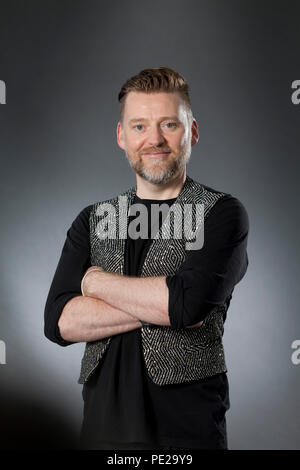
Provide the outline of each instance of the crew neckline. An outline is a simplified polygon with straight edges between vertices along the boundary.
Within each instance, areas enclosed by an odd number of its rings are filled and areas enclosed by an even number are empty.
[[[140,197],[136,195],[136,199],[137,199],[144,202],[161,202],[174,201],[178,198],[177,197],[168,199],[161,199],[163,200],[154,199],[140,198]]]

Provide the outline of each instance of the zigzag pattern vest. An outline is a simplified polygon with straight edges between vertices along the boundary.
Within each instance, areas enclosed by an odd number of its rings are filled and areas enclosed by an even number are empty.
[[[224,330],[223,325],[223,319],[228,307],[227,299],[225,304],[212,310],[199,328],[191,328],[173,329],[168,326],[162,326],[144,323],[141,329],[142,349],[147,372],[152,381],[158,385],[175,384],[187,382],[207,377],[227,371],[222,340]],[[110,222],[123,224],[127,219],[128,213],[136,192],[136,185],[119,196],[127,196],[127,209],[118,204],[119,197],[94,204],[89,218],[90,230],[91,264],[103,267],[106,271],[123,274],[125,249],[125,239],[117,234],[116,239],[100,238],[97,234],[97,229],[102,217],[96,214],[100,204],[113,204],[116,210],[116,219]],[[151,244],[142,267],[141,276],[165,276],[175,274],[186,257],[186,240],[191,240],[185,235],[181,238],[163,239],[162,235],[167,226],[164,220],[161,228]],[[204,204],[204,221],[215,203],[227,193],[213,192],[208,190],[187,175],[186,180],[175,202],[183,209],[183,204],[192,204],[192,210],[195,211],[195,204]],[[87,343],[81,365],[81,371],[78,383],[82,384],[86,382],[103,359],[112,338],[107,338]],[[127,232],[127,225],[119,228]],[[169,222],[172,226],[172,217]]]

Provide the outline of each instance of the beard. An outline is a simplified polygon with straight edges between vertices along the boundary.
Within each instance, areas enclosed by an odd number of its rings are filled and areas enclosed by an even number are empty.
[[[129,163],[132,169],[143,179],[153,184],[163,184],[169,182],[181,173],[189,161],[191,153],[191,145],[186,145],[177,156],[170,159],[170,154],[164,157],[153,158],[143,157],[143,154],[128,154],[127,149],[125,151]],[[152,148],[143,153],[165,152],[170,151],[170,149]],[[145,163],[144,159],[148,161]]]

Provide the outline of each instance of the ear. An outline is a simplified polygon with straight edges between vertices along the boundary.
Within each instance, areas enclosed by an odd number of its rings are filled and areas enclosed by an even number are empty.
[[[191,140],[191,145],[193,146],[198,142],[199,138],[198,126],[196,121],[194,118],[192,124],[192,130],[191,128],[192,133]]]
[[[120,120],[117,125],[117,142],[120,148],[124,150],[125,150],[125,146],[124,141],[122,127]]]

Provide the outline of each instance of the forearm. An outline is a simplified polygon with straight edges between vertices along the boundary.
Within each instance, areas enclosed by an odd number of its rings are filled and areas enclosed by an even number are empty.
[[[119,309],[112,306],[100,299],[89,297],[78,296],[71,299],[65,306],[61,314],[58,325],[62,338],[67,341],[78,342],[82,342],[94,341],[136,329],[142,326],[141,322],[135,317]]]
[[[156,277],[133,277],[98,271],[92,271],[84,280],[83,287],[85,295],[94,298],[103,300],[116,308],[121,309],[125,312],[139,319],[153,324],[170,326],[170,321],[168,311],[168,288],[166,284],[164,276]]]

